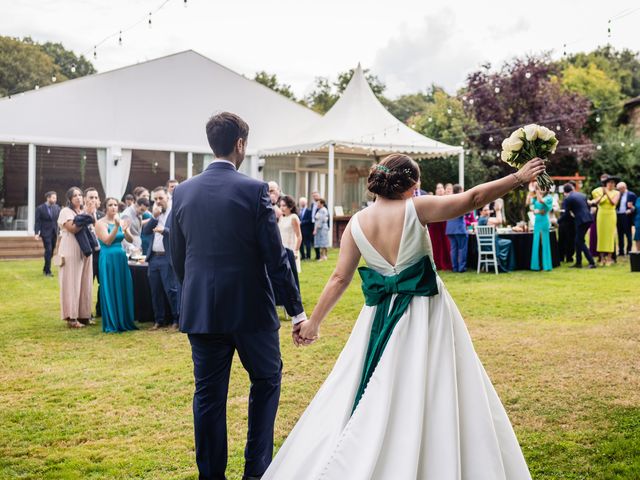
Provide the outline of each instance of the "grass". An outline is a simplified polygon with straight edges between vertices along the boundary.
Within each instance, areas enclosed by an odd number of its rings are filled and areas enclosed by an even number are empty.
[[[192,368],[187,338],[183,334],[148,330],[149,325],[128,334],[105,335],[98,326],[75,331],[67,329],[59,319],[57,279],[42,278],[40,261],[0,261],[0,479],[197,479],[191,422]],[[535,480],[580,479],[640,479],[640,274],[631,274],[627,262],[610,268],[576,271],[561,267],[549,273],[517,272],[503,275],[441,274],[467,322],[476,348],[508,412]],[[304,350],[291,345],[288,323],[281,329],[282,353],[285,366],[280,409],[276,426],[276,444],[280,445],[331,369],[350,332],[363,300],[356,280],[323,325],[320,343]],[[228,404],[229,432],[229,479],[240,479],[242,474],[248,387],[247,376],[235,358]],[[301,281],[307,311],[311,311],[337,255],[332,251],[330,263],[304,263]]]

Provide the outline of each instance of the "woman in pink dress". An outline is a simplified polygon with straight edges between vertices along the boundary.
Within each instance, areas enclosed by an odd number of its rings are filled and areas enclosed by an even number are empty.
[[[77,187],[72,187],[67,192],[67,206],[61,210],[58,220],[61,234],[61,238],[58,249],[58,254],[61,258],[61,265],[59,271],[60,299],[61,309],[61,319],[67,321],[67,325],[71,328],[81,328],[88,324],[91,316],[93,277],[92,255],[86,256],[82,252],[75,235],[81,228],[75,225],[73,221],[76,216],[82,213],[83,201],[82,191]]]

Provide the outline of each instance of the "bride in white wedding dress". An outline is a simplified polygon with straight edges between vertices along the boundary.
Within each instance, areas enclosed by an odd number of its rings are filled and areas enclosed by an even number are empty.
[[[535,158],[516,173],[456,195],[414,197],[413,192],[419,185],[419,168],[412,159],[404,155],[391,155],[372,168],[369,178],[369,189],[378,196],[374,205],[354,215],[343,235],[338,263],[311,316],[294,335],[294,342],[308,344],[317,338],[320,324],[348,286],[362,256],[368,266],[359,268],[366,302],[349,338],[332,371],[280,449],[262,480],[525,480],[531,477],[508,417],[476,353],[461,315],[443,283],[434,271],[431,244],[425,224],[454,218],[497,199],[516,187],[534,179],[545,170],[542,161]]]

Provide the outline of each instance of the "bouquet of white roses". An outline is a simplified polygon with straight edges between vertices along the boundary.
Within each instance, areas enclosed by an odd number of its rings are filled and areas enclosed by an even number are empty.
[[[502,143],[502,147],[501,160],[516,168],[520,168],[530,160],[537,157],[546,160],[548,155],[555,152],[558,142],[554,132],[546,127],[534,124],[530,124],[516,130],[507,138]],[[553,183],[550,177],[545,172],[538,176],[537,181],[541,188],[548,191]]]

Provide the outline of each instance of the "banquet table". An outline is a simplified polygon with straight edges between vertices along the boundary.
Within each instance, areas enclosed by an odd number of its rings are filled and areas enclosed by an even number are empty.
[[[148,263],[144,262],[139,262],[129,261],[129,266],[133,282],[134,298],[134,317],[137,322],[154,322],[154,317],[151,296],[151,291],[148,276]],[[171,321],[171,308],[165,296],[165,312],[168,312],[166,321]]]
[[[530,270],[533,236],[533,232],[510,232],[506,233],[499,233],[498,237],[511,240],[512,244],[511,254],[515,256],[515,260],[508,263],[515,264],[515,270]],[[477,268],[477,242],[475,233],[469,233],[467,264],[467,270],[473,270]],[[556,230],[549,231],[552,259],[552,264],[554,268],[560,266],[560,259],[559,246],[557,238]]]

